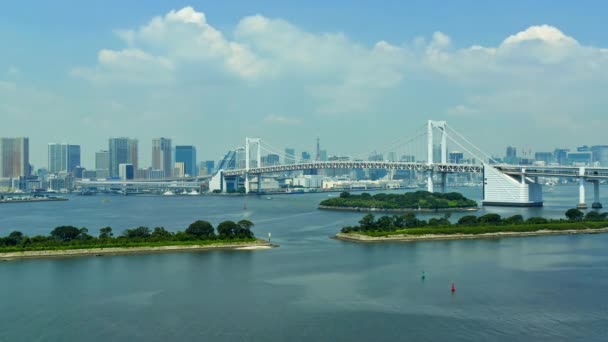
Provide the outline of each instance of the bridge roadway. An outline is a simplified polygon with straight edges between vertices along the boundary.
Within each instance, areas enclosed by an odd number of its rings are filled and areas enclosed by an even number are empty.
[[[100,181],[79,181],[75,184],[84,188],[127,188],[150,189],[200,189],[202,183],[195,181],[144,181],[146,180],[139,181],[104,180]]]
[[[435,173],[483,173],[484,165],[472,164],[443,164],[437,163],[431,164],[416,162],[361,161],[329,161],[325,162],[313,162],[282,165],[268,166],[258,168],[227,170],[223,170],[223,175],[227,177],[242,176],[246,174],[253,175],[315,169],[378,169],[401,170],[411,170],[421,172],[426,172],[431,171]],[[527,166],[517,165],[497,164],[491,166],[509,175],[518,175],[552,177],[583,177],[587,179],[608,179],[608,168],[602,167],[551,166]]]

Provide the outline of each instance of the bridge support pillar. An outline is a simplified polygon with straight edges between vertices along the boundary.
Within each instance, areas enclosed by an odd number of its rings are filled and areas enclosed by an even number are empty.
[[[590,182],[592,182],[594,186],[594,200],[592,204],[592,209],[600,209],[603,207],[601,203],[600,204],[599,185],[600,185],[599,180],[594,180]]]
[[[427,191],[433,193],[434,191],[433,176],[433,172],[431,171],[430,170],[427,174]]]
[[[247,173],[245,173],[244,178],[245,178],[245,182],[244,186],[245,190],[245,194],[248,194],[250,190],[250,185],[249,174]]]
[[[441,172],[441,191],[442,193],[446,193],[447,185],[447,173],[443,172],[442,174]]]
[[[262,179],[262,178],[261,174],[258,174],[257,192],[259,194],[261,193]]]
[[[579,209],[587,209],[587,207],[585,199],[585,178],[583,177],[579,177],[579,202],[577,206],[575,206]]]

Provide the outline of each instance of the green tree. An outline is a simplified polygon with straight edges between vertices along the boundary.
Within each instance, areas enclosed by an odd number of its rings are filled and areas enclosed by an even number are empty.
[[[4,240],[4,244],[8,246],[15,246],[19,244],[24,238],[25,237],[23,233],[19,231],[12,231]]]
[[[387,216],[383,216],[379,218],[376,223],[376,227],[380,230],[391,230],[392,226],[392,221],[391,217]]]
[[[254,236],[253,231],[252,233],[251,229],[254,225],[254,223],[249,220],[244,219],[237,222],[238,228],[237,234],[239,238],[253,238]]]
[[[235,237],[239,227],[238,226],[235,222],[231,221],[224,221],[219,224],[217,228],[218,232],[218,235],[223,239],[231,239]]]
[[[151,235],[150,230],[148,227],[141,226],[133,229],[128,229],[123,232],[123,235],[129,239],[134,238],[146,238],[150,236]]]
[[[215,237],[215,232],[213,226],[208,221],[198,220],[189,225],[189,226],[185,231],[186,233],[199,239],[210,239]]]
[[[171,232],[167,231],[164,227],[155,227],[151,234],[151,237],[158,239],[166,240],[172,236]]]
[[[601,213],[597,211],[590,211],[585,215],[584,219],[587,221],[603,221],[607,219],[608,213]]]
[[[344,198],[348,198],[352,195],[348,192],[341,192],[339,196],[341,198],[346,199]]]
[[[375,218],[373,214],[366,214],[359,222],[360,226],[362,230],[371,230],[375,229],[376,225]]]
[[[76,239],[81,233],[80,229],[76,227],[72,226],[60,226],[53,229],[50,234],[53,238],[66,242]]]
[[[545,218],[541,217],[531,217],[526,220],[526,223],[531,224],[545,224],[549,222],[550,221]]]
[[[524,219],[522,215],[514,215],[503,220],[505,224],[513,225],[520,224],[524,222]]]
[[[113,236],[112,228],[108,226],[108,227],[101,228],[100,231],[99,237],[100,239],[104,239],[109,238]]]
[[[93,238],[92,236],[88,234],[88,229],[85,227],[79,229],[80,232],[77,238],[80,240],[89,240]]]
[[[458,221],[458,223],[459,225],[470,226],[476,225],[478,222],[478,220],[476,216],[474,215],[464,215],[466,216],[462,216]]]
[[[497,225],[503,222],[500,215],[492,213],[491,213],[480,216],[477,221],[481,224],[490,225]]]
[[[565,216],[571,221],[579,221],[583,219],[584,215],[584,214],[581,210],[573,208],[572,209],[568,209],[565,213]]]

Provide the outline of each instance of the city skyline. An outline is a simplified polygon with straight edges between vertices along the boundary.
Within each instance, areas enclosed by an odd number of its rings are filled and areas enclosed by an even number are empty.
[[[538,150],[577,146],[583,133],[589,145],[604,144],[602,130],[608,100],[601,93],[608,77],[607,38],[600,33],[603,23],[597,8],[605,8],[603,1],[581,6],[541,1],[531,4],[519,0],[508,4],[436,3],[390,3],[381,8],[343,2],[322,5],[323,11],[302,11],[304,4],[249,2],[236,7],[218,3],[150,1],[144,5],[99,6],[82,19],[67,2],[29,6],[17,3],[7,4],[6,13],[13,14],[0,22],[0,37],[11,46],[20,46],[0,56],[0,112],[4,116],[0,136],[29,136],[32,165],[45,165],[47,142],[70,140],[82,146],[83,164],[93,165],[94,152],[103,149],[108,136],[138,136],[141,151],[149,150],[152,137],[176,136],[175,144],[197,145],[204,159],[219,159],[226,149],[241,145],[245,136],[261,137],[279,145],[314,152],[314,138],[319,137],[338,155],[365,151],[370,139],[382,144],[404,135],[427,119],[446,119],[491,154],[501,153],[505,145],[537,146]],[[150,163],[148,154],[140,153],[142,166]],[[44,51],[46,63],[40,63],[40,50]],[[34,29],[27,25],[34,19],[38,25]],[[382,16],[389,8],[394,17]],[[200,135],[202,124],[210,128]],[[365,19],[365,29],[358,23]],[[546,132],[540,140],[538,132]]]

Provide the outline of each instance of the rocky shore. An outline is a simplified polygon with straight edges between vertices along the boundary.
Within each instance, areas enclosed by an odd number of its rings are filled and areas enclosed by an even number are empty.
[[[592,229],[549,230],[541,230],[530,232],[505,232],[474,234],[433,234],[415,235],[399,234],[375,237],[356,233],[339,233],[335,235],[335,238],[343,241],[360,242],[393,242],[397,241],[404,242],[429,241],[446,240],[458,240],[481,239],[494,239],[506,237],[526,237],[533,236],[556,235],[579,234],[587,234],[608,233],[608,227],[604,228]]]
[[[157,246],[135,247],[118,247],[100,248],[78,249],[55,250],[27,251],[12,252],[0,253],[0,261],[33,258],[62,257],[89,256],[102,256],[107,255],[130,254],[156,253],[161,252],[187,252],[209,250],[257,250],[274,248],[279,246],[260,239],[253,242],[241,243],[223,243],[203,245],[177,245]]]

